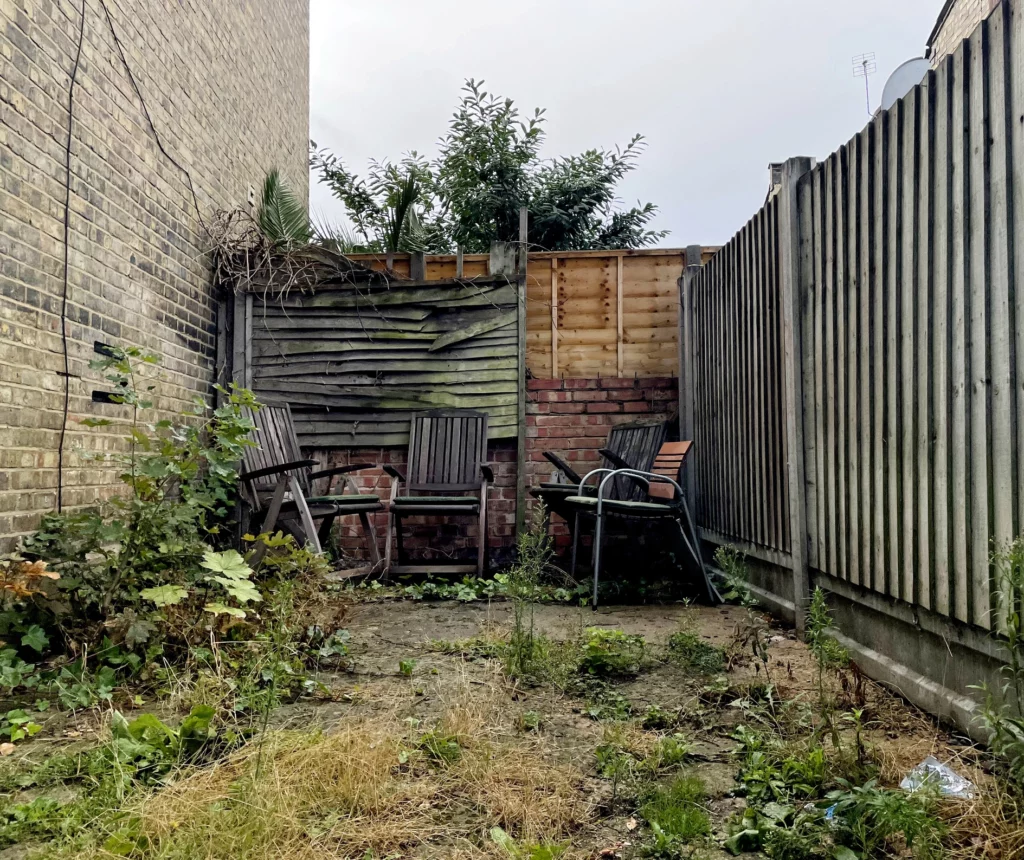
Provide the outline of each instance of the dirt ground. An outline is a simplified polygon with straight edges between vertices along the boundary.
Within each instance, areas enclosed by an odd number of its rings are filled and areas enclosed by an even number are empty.
[[[611,737],[641,758],[667,735],[683,736],[690,752],[675,772],[699,776],[707,788],[707,807],[714,835],[691,856],[708,860],[728,856],[716,846],[730,818],[746,807],[737,783],[736,728],[757,718],[743,691],[764,686],[756,660],[739,655],[722,676],[698,676],[666,658],[666,643],[671,635],[685,630],[736,655],[735,636],[747,613],[740,607],[709,608],[682,604],[588,608],[545,604],[534,607],[535,631],[555,641],[578,641],[586,628],[599,627],[644,636],[648,660],[642,673],[610,682],[602,693],[629,710],[611,718],[594,712],[594,702],[551,684],[526,685],[510,682],[486,644],[507,641],[514,616],[511,602],[419,602],[389,599],[350,602],[341,610],[332,598],[331,612],[351,634],[348,666],[318,675],[323,695],[280,706],[270,719],[271,734],[286,739],[281,761],[307,755],[301,766],[330,793],[338,781],[352,780],[353,761],[387,747],[371,764],[377,769],[376,810],[320,827],[315,846],[299,830],[287,856],[441,860],[512,857],[493,843],[488,828],[499,825],[527,841],[551,840],[568,848],[562,860],[641,857],[650,835],[633,799],[623,796],[614,780],[600,774],[596,752]],[[880,766],[880,783],[891,786],[929,754],[977,782],[985,780],[980,750],[865,678],[853,667],[831,682],[843,706],[863,708],[866,743]],[[134,810],[159,833],[163,822],[198,820],[230,795],[242,766],[229,763],[209,774],[198,774],[153,795]],[[782,625],[770,629],[770,672],[778,706],[807,713],[817,703],[816,670],[808,648]],[[30,759],[46,758],[47,748],[103,742],[106,716],[92,712],[68,717],[64,726],[47,725],[48,742],[34,742],[24,751]],[[421,736],[439,727],[459,738],[467,753],[451,773],[425,762],[399,764]],[[645,728],[644,716],[653,708],[673,715],[671,724]],[[297,814],[307,815],[316,804],[306,797],[295,799]],[[333,770],[316,756],[348,759]],[[16,846],[0,852],[2,858],[26,856]],[[981,851],[975,856],[1008,859],[1009,855]],[[283,769],[269,780],[295,778]],[[335,807],[352,801],[349,793]]]
[[[507,636],[513,616],[510,603],[435,603],[388,601],[352,605],[344,622],[351,635],[351,671],[323,679],[334,690],[334,702],[285,706],[275,721],[280,725],[321,726],[328,732],[339,723],[378,716],[430,725],[461,697],[488,699],[507,717],[515,735],[518,714],[539,714],[544,756],[576,773],[580,800],[587,810],[572,838],[572,857],[636,857],[643,831],[627,804],[613,803],[611,782],[597,775],[595,753],[606,734],[608,724],[587,714],[584,700],[543,687],[521,687],[505,681],[498,660],[440,652],[440,644]],[[692,747],[686,768],[702,778],[708,789],[710,811],[716,834],[724,831],[726,821],[745,806],[737,791],[734,729],[747,718],[734,692],[709,703],[704,679],[696,679],[669,662],[655,659],[646,672],[616,684],[615,691],[628,699],[634,717],[654,707],[683,714],[677,729]],[[601,627],[644,636],[651,655],[660,653],[669,637],[680,630],[692,630],[713,645],[728,647],[746,611],[738,607],[711,608],[681,605],[631,606],[589,609],[544,604],[536,608],[535,630],[554,639],[571,639],[588,627]],[[977,763],[970,742],[948,732],[891,693],[861,678],[867,741],[882,763],[882,781],[892,784],[929,754],[968,772]],[[791,703],[816,701],[815,668],[807,647],[787,628],[774,626],[770,646],[772,680],[781,699]],[[760,680],[749,659],[728,670],[729,690]],[[630,729],[639,748],[657,739],[659,732],[643,732],[635,719]],[[414,856],[446,857],[443,842],[423,845]],[[411,677],[400,674],[399,663],[414,661]],[[712,846],[699,855],[708,858],[728,856]]]

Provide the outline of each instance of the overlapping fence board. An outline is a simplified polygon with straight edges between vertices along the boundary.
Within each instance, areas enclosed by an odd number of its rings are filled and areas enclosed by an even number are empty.
[[[248,297],[251,337],[247,359],[250,384],[258,396],[289,401],[302,446],[318,448],[401,445],[407,443],[411,412],[439,408],[479,409],[488,412],[490,438],[516,437],[518,398],[516,288],[505,278],[478,277],[457,282],[324,285],[313,291],[293,291],[284,296],[252,294]]]

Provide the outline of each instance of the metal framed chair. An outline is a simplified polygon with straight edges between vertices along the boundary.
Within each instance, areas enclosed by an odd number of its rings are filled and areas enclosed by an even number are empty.
[[[618,425],[610,430],[606,440],[606,446],[598,451],[604,459],[603,467],[611,469],[630,468],[644,470],[650,469],[662,445],[667,439],[670,429],[668,421],[655,424],[643,423]],[[573,521],[573,512],[565,503],[566,499],[579,494],[582,478],[559,454],[545,450],[544,457],[555,466],[566,480],[546,482],[531,490],[531,495],[544,503],[549,514],[553,512],[559,514],[571,525]],[[617,497],[625,499],[643,499],[643,492],[636,483],[623,479],[615,481],[614,493]],[[585,492],[596,492],[596,487],[586,486]]]
[[[493,469],[486,463],[488,418],[486,413],[464,410],[435,410],[413,414],[408,453],[407,477],[392,466],[383,467],[392,480],[388,512],[385,557],[386,574],[451,572],[484,574],[487,562],[487,489],[494,480]],[[403,556],[402,521],[406,516],[441,516],[476,517],[480,533],[476,564],[410,564]],[[395,542],[395,563],[392,562],[392,534]]]
[[[239,478],[243,509],[241,525],[243,531],[273,532],[278,526],[294,536],[298,542],[320,553],[338,516],[359,516],[372,566],[352,573],[369,573],[380,569],[382,561],[369,514],[384,510],[378,495],[362,495],[350,477],[351,473],[374,467],[370,464],[358,464],[314,471],[319,462],[302,456],[290,409],[287,403],[268,403],[250,415],[255,428],[253,436],[257,446],[246,448]],[[330,478],[344,476],[340,492],[332,488]],[[316,481],[329,479],[325,493],[316,493]],[[261,559],[266,548],[262,543],[256,546],[254,561]]]
[[[617,519],[627,523],[631,520],[670,521],[678,528],[678,536],[687,553],[693,560],[702,581],[698,584],[705,598],[712,604],[721,603],[721,597],[711,581],[701,555],[699,536],[678,479],[684,462],[692,447],[692,442],[663,443],[650,471],[631,469],[596,469],[581,479],[579,494],[566,500],[566,504],[573,510],[575,522],[571,566],[571,572],[575,575],[581,518],[593,518],[595,522],[592,556],[592,607],[597,607],[603,544],[609,525],[606,520]],[[646,489],[646,500],[617,499],[610,496],[616,480],[624,478],[637,482]],[[599,477],[596,494],[588,495],[583,491],[590,480]]]

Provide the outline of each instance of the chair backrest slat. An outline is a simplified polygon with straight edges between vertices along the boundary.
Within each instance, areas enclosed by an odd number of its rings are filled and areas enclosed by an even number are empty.
[[[408,473],[408,490],[413,491],[449,492],[466,491],[479,488],[481,481],[480,467],[486,460],[487,436],[487,413],[464,410],[435,410],[413,414],[410,435]]]
[[[621,425],[613,428],[609,434],[606,447],[634,468],[641,471],[650,471],[659,450],[665,442],[669,429],[666,422],[655,424],[643,424]],[[615,478],[615,491],[608,497],[623,500],[636,501],[642,499],[644,495],[642,488],[627,478]],[[613,464],[606,461],[604,465],[608,468],[616,468]]]
[[[662,444],[652,466],[648,471],[679,482],[681,470],[684,462],[692,447],[692,441],[670,442]],[[648,493],[651,498],[673,500],[676,495],[676,488],[670,484],[662,482],[651,482]]]
[[[304,459],[298,442],[290,409],[286,403],[269,403],[254,413],[249,412],[248,416],[255,426],[252,437],[257,446],[246,448],[243,454],[243,471],[254,471]],[[272,491],[279,476],[272,475],[253,482],[253,488],[258,495]],[[304,493],[309,494],[309,469],[299,469],[290,472],[298,481]],[[259,503],[258,498],[250,500]]]

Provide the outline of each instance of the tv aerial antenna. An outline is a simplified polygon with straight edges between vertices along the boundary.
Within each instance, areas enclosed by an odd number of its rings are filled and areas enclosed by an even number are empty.
[[[853,74],[855,78],[863,77],[865,83],[866,105],[868,115],[872,116],[870,93],[870,77],[876,73],[877,69],[876,56],[873,51],[852,57],[852,64]]]

